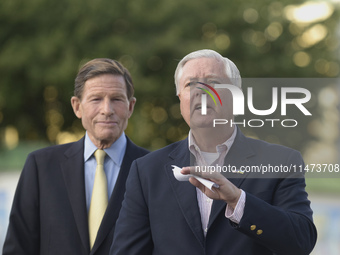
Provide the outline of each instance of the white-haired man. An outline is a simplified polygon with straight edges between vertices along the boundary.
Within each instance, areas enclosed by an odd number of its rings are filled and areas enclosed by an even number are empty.
[[[214,88],[216,84],[232,84],[241,88],[240,74],[234,63],[212,50],[201,50],[189,54],[180,61],[175,73],[175,80],[182,116],[190,128],[188,138],[163,148],[135,161],[132,165],[128,180],[125,197],[115,231],[114,240],[110,251],[110,255],[170,254],[218,255],[222,254],[241,255],[262,255],[271,254],[302,255],[311,253],[316,241],[316,231],[312,218],[312,213],[305,189],[305,182],[303,176],[299,178],[258,178],[237,171],[226,176],[217,172],[198,171],[196,166],[234,166],[238,170],[242,166],[251,166],[263,164],[276,165],[303,165],[303,161],[299,152],[288,148],[245,137],[235,125],[221,125],[217,127],[212,126],[213,119],[222,119],[233,120],[232,94],[228,89]],[[181,175],[191,174],[213,181],[216,185],[209,189],[194,177],[190,177],[190,182],[179,182],[174,175],[174,166],[181,168]],[[214,103],[211,97],[206,97],[205,114],[202,114],[202,93],[216,93],[221,101],[220,105]]]

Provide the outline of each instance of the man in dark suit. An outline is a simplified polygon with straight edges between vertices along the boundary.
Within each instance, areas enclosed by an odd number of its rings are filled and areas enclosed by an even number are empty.
[[[86,131],[85,136],[77,142],[54,146],[33,152],[28,156],[19,181],[12,208],[8,230],[3,250],[3,255],[36,254],[80,254],[108,254],[112,241],[116,221],[118,217],[125,190],[125,184],[132,161],[146,154],[146,150],[133,144],[124,132],[135,105],[136,100],[133,96],[134,90],[132,80],[128,70],[115,60],[107,59],[94,59],[85,64],[80,70],[75,81],[75,88],[71,103],[76,116],[80,118]],[[100,189],[106,187],[102,194],[104,205],[100,218],[93,213],[97,226],[93,227],[92,236],[89,238],[89,226],[91,221],[88,217],[89,211],[98,209],[90,209],[92,202],[101,200],[101,196],[96,200],[94,194],[95,186]],[[97,170],[97,163],[93,154],[98,149],[104,152],[105,159],[102,170],[103,182],[96,186]]]
[[[115,230],[114,240],[110,251],[111,255],[169,254],[218,255],[224,254],[237,255],[264,255],[268,254],[303,255],[311,253],[316,241],[316,231],[312,218],[312,212],[307,196],[303,174],[288,175],[283,172],[267,178],[260,178],[255,174],[243,171],[250,167],[265,165],[277,166],[304,165],[300,152],[288,148],[245,137],[235,125],[221,125],[213,127],[212,123],[213,119],[233,120],[232,97],[230,90],[216,88],[223,105],[215,104],[207,97],[206,115],[202,114],[203,104],[201,100],[203,89],[214,88],[215,84],[232,84],[241,88],[241,82],[238,69],[230,60],[211,50],[201,50],[189,54],[180,61],[175,73],[175,80],[182,116],[190,127],[188,138],[147,155],[133,162],[127,182],[127,189]],[[210,189],[194,177],[190,177],[190,182],[179,181],[174,177],[173,166],[179,166],[184,176],[190,174],[208,179],[218,184]],[[204,167],[197,169],[194,165],[199,167],[204,166],[230,166],[235,170],[225,174],[212,171],[205,172]]]

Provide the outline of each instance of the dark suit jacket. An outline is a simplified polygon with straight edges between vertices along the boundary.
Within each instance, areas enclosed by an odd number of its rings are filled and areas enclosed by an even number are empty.
[[[33,152],[28,157],[22,172],[17,188],[10,217],[8,231],[3,250],[4,255],[33,254],[31,255],[46,254],[66,255],[99,254],[108,254],[112,242],[115,223],[118,217],[124,195],[126,181],[132,161],[137,158],[146,154],[146,150],[135,145],[127,137],[127,147],[118,178],[112,194],[92,251],[90,252],[88,228],[88,220],[85,197],[84,168],[84,138],[77,142],[63,145],[54,146]]]
[[[204,238],[197,200],[196,188],[188,182],[179,182],[174,178],[171,165],[182,167],[190,165],[190,154],[188,148],[188,141],[184,140],[149,154],[142,158],[136,160],[132,165],[127,183],[127,188],[120,215],[117,221],[114,238],[110,253],[112,255],[146,255],[151,254],[172,255],[176,254],[205,255],[218,255],[222,254],[235,255],[260,255],[275,254],[296,255],[309,254],[315,245],[316,239],[316,230],[312,220],[312,213],[305,189],[305,183],[304,178],[252,178],[257,176],[248,175],[244,178],[237,178],[240,174],[234,173],[234,178],[228,177],[235,185],[246,192],[246,198],[244,214],[239,224],[233,223],[225,217],[226,204],[221,201],[214,201],[212,207],[207,234]],[[281,146],[271,144],[261,141],[247,138],[239,131],[234,143],[225,160],[225,164],[239,167],[265,164],[290,166],[290,164],[303,165],[302,157],[297,151]]]

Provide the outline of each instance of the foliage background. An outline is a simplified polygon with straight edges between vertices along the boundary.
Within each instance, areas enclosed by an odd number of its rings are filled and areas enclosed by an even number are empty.
[[[45,1],[41,0],[5,0],[0,2],[0,127],[1,149],[0,154],[7,163],[11,154],[7,151],[20,150],[19,146],[37,147],[76,140],[84,134],[80,121],[75,118],[70,105],[70,99],[73,93],[73,82],[79,67],[92,58],[107,57],[119,60],[131,71],[135,85],[137,101],[136,109],[126,132],[136,143],[152,150],[157,149],[186,136],[188,128],[181,117],[174,86],[173,76],[176,65],[183,56],[192,51],[205,48],[213,49],[233,60],[240,69],[242,77],[252,78],[261,77],[339,77],[339,2],[319,1],[310,2],[286,0],[282,1],[226,1],[218,0],[202,1],[186,0],[159,1],[149,0],[140,1],[76,0]],[[311,144],[327,138],[320,137],[315,119],[323,119],[318,100],[311,106],[313,117],[303,119],[293,134],[281,129],[272,129],[270,134],[263,129],[245,128],[244,132],[251,136],[292,147],[304,152]],[[271,96],[271,91],[261,91],[257,96],[261,98],[258,108],[262,107]],[[322,89],[313,87],[311,91],[316,99]],[[331,124],[338,129],[338,119]],[[337,134],[332,145],[336,149]],[[332,86],[331,91],[336,92],[336,88]],[[313,4],[320,4],[313,9]]]

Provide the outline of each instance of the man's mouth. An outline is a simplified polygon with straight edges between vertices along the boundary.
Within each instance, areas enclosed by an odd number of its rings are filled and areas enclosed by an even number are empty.
[[[112,121],[99,121],[96,123],[104,125],[113,125],[117,123],[118,122]]]

